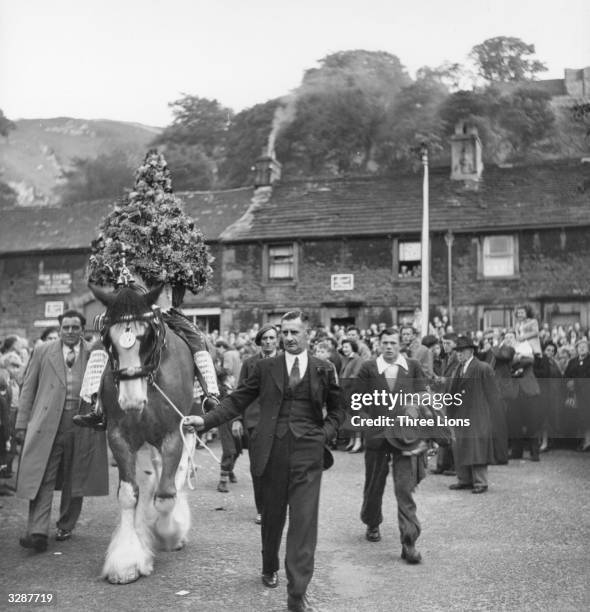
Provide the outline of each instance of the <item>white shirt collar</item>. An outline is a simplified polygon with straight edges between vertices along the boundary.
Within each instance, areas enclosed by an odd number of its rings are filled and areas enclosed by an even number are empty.
[[[465,374],[471,362],[474,358],[473,354],[465,363],[463,366],[462,373]]]
[[[288,374],[290,374],[296,357],[298,357],[298,361],[300,377],[302,378],[306,372],[308,361],[308,353],[306,349],[300,353],[296,355],[287,352],[283,353],[285,354],[286,363]]]
[[[382,355],[379,355],[376,360],[376,362],[379,374],[382,374],[385,370],[391,366],[399,366],[403,368],[407,372],[409,369],[408,364],[404,356],[400,353],[394,363],[390,364],[385,361]]]

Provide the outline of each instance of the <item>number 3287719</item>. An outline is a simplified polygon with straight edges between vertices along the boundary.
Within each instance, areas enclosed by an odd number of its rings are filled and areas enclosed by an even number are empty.
[[[42,593],[8,593],[8,604],[50,604],[55,602],[55,597],[53,593],[47,592]]]

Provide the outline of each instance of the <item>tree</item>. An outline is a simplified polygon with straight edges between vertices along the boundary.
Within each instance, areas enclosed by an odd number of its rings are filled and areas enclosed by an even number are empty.
[[[508,139],[516,152],[522,153],[549,136],[555,122],[555,116],[550,104],[551,96],[547,93],[534,88],[521,87],[508,96],[503,96],[500,100],[500,108],[497,113],[499,124],[507,131]]]
[[[253,179],[252,165],[258,157],[268,152],[269,137],[273,127],[273,120],[276,111],[280,104],[280,99],[273,99],[246,109],[235,115],[227,132],[225,157],[219,169],[219,183],[225,187],[236,187],[251,184]]]
[[[381,124],[400,90],[411,82],[398,58],[388,53],[355,50],[339,52],[329,55],[319,61],[320,66],[306,71],[301,84],[293,94],[295,108],[294,119],[283,127],[277,137],[277,153],[294,172],[320,172],[339,173],[353,171],[366,171],[375,158],[376,151],[375,146]]]
[[[0,180],[0,208],[8,208],[16,206],[18,203],[18,195],[16,191],[6,183]]]
[[[378,145],[380,161],[390,167],[413,164],[417,158],[417,151],[424,142],[428,144],[430,153],[433,159],[442,151],[443,143],[444,123],[440,117],[440,109],[450,93],[439,74],[424,68],[418,71],[419,78],[399,92],[394,105],[382,126]]]
[[[72,168],[64,172],[65,183],[60,189],[60,200],[63,205],[68,205],[81,202],[113,197],[118,195],[132,183],[133,172],[126,155],[123,151],[117,150],[110,154],[102,154],[95,158],[73,158],[72,163]]]
[[[202,148],[206,155],[215,158],[219,153],[219,149],[223,147],[228,126],[234,114],[232,110],[221,105],[218,101],[191,95],[184,94],[183,97],[169,104],[172,109],[174,120],[154,141],[155,145],[167,144],[198,145]]]
[[[174,144],[167,145],[164,149],[172,179],[177,190],[181,191],[198,190],[208,190],[214,187],[216,183],[216,163],[209,158],[200,145]]]
[[[16,129],[16,124],[5,116],[2,110],[0,108],[0,136],[7,137],[10,131]]]
[[[529,59],[535,52],[535,46],[524,42],[520,38],[500,36],[488,39],[472,48],[470,55],[476,66],[479,75],[489,82],[497,81],[502,82],[533,80],[539,72],[547,71],[546,65],[539,60]]]

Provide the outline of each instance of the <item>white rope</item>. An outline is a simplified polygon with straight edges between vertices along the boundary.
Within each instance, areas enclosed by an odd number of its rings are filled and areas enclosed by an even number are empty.
[[[154,380],[152,384],[169,404],[177,413],[181,418],[179,425],[180,435],[188,454],[189,468],[187,476],[187,482],[189,489],[194,490],[195,487],[193,483],[192,479],[196,480],[196,468],[193,459],[191,450],[187,442],[183,429],[185,416],[158,385]],[[221,463],[220,460],[202,440],[195,431],[195,435],[197,440],[209,453],[213,457],[217,463]]]

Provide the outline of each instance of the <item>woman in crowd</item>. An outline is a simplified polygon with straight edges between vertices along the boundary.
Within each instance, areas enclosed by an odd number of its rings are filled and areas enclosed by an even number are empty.
[[[352,415],[350,407],[350,396],[352,392],[353,384],[353,379],[357,377],[362,364],[362,360],[358,353],[358,345],[355,340],[346,338],[342,341],[341,350],[343,355],[342,366],[340,373],[340,382],[342,389],[342,396],[347,414],[347,418],[343,428],[351,432],[349,443],[345,449],[352,453],[357,453],[362,451],[363,447],[362,433],[355,431],[350,424],[350,419]]]
[[[576,346],[577,355],[570,360],[566,369],[564,377],[567,381],[567,387],[568,391],[573,392],[575,400],[575,408],[577,416],[577,435],[582,439],[579,446],[579,450],[584,451],[590,451],[590,361],[589,342],[585,337],[577,341]]]
[[[538,380],[541,392],[539,399],[542,418],[541,433],[540,452],[544,452],[551,447],[553,438],[557,435],[557,413],[561,402],[563,398],[562,393],[562,377],[559,366],[555,358],[556,357],[557,347],[551,340],[543,346],[543,356],[536,359],[534,370]]]
[[[539,386],[533,371],[534,355],[529,341],[516,341],[516,335],[514,330],[508,330],[505,335],[505,343],[513,346],[515,353],[511,366],[512,375],[517,387],[515,399],[510,400],[508,406],[508,428],[512,459],[522,459],[523,451],[527,446],[532,461],[539,461],[539,442],[538,438],[541,424],[541,410],[539,404]]]

